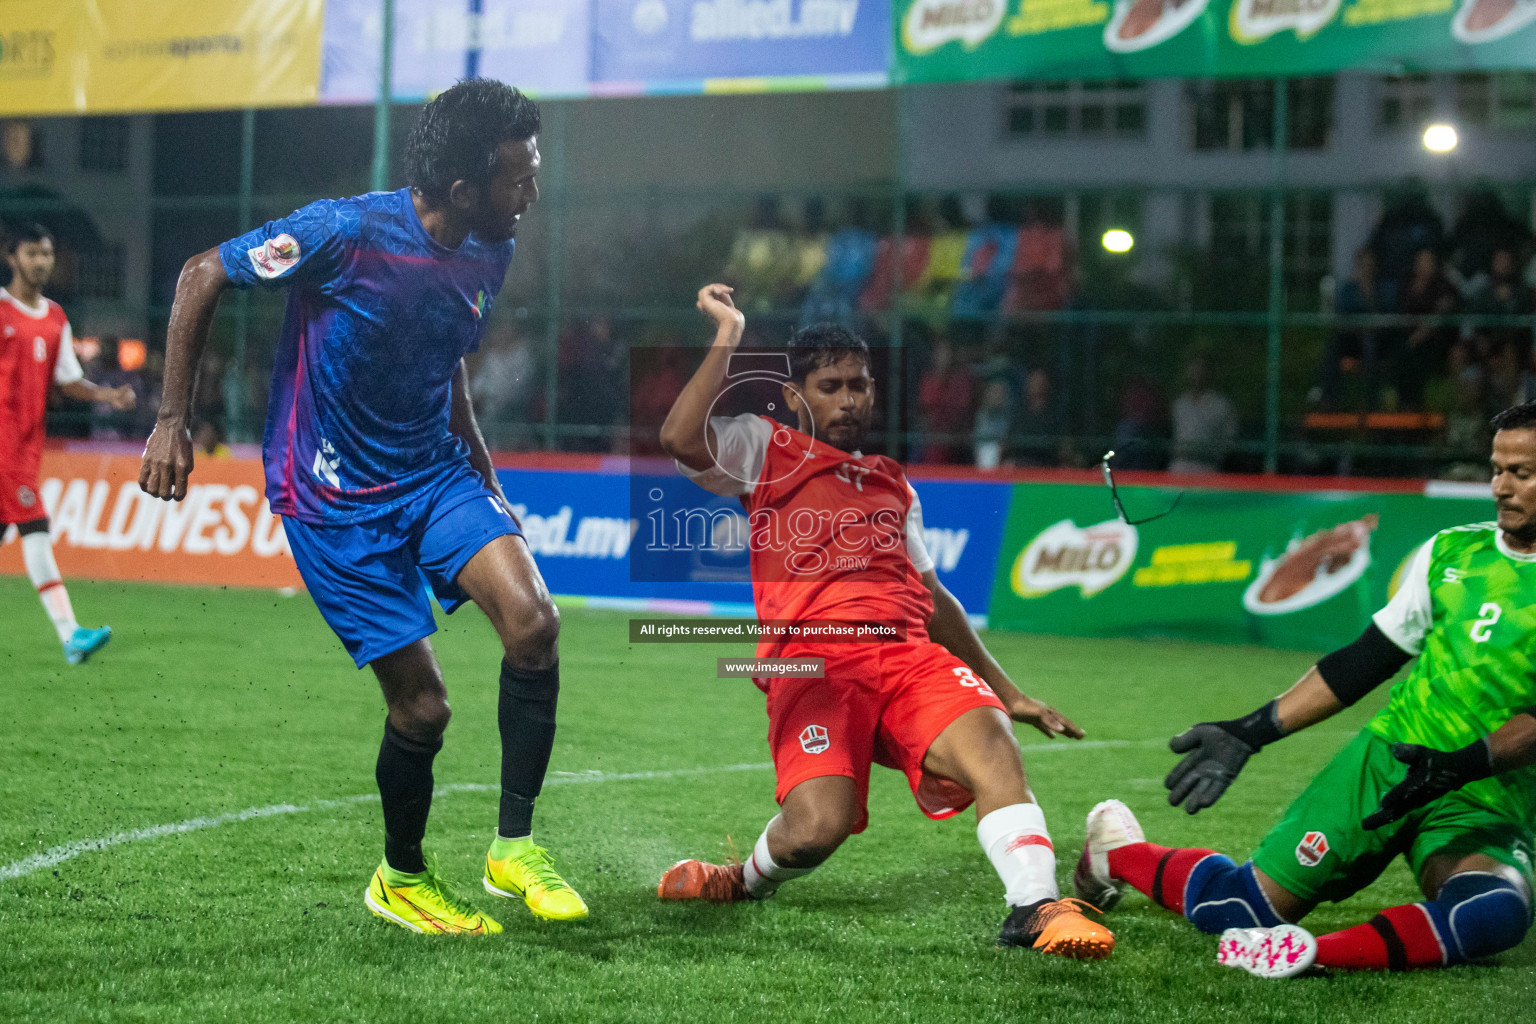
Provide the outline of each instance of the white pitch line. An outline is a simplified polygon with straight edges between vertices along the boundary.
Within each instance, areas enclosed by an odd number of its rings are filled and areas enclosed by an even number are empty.
[[[104,837],[73,841],[0,866],[0,881],[15,879],[52,867],[86,853],[105,850],[118,845],[151,840],[261,818],[303,813],[379,801],[377,793],[338,798],[318,800],[306,805],[277,804],[120,832]],[[771,763],[745,763],[717,767],[646,771],[608,774],[598,770],[579,772],[552,772],[544,786],[617,781],[671,779],[770,769]],[[1166,743],[1163,739],[1137,740],[1085,740],[1059,743],[1047,742],[1024,745],[1022,749],[1026,756],[1044,752],[1159,745]],[[480,783],[456,783],[436,787],[435,793],[470,792],[499,792],[499,786]],[[1325,735],[1351,735],[1346,733],[1329,733]]]
[[[0,866],[0,881],[15,879],[50,868],[86,853],[101,851],[120,845],[193,832],[256,819],[325,810],[378,801],[377,793],[333,799],[318,800],[306,805],[276,804],[125,831],[102,837],[69,842]],[[594,770],[578,773],[554,772],[544,786],[599,782],[678,778],[768,769],[772,764],[732,764],[714,768],[697,768],[608,774]],[[439,785],[434,791],[439,794],[458,792],[500,792],[497,785],[473,783]]]

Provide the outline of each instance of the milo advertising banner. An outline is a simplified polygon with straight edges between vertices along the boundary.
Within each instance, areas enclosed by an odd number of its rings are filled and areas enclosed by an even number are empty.
[[[897,0],[896,81],[911,82],[1028,77],[1095,78],[1185,76],[1292,76],[1352,69],[1399,73],[1406,70],[1536,67],[1536,3],[1531,0]]]
[[[1166,635],[1321,649],[1341,645],[1359,635],[1370,615],[1387,601],[1412,551],[1440,529],[1493,518],[1493,505],[1485,487],[1431,485],[1428,493],[1314,492],[1199,490],[1185,493],[1171,514],[1133,527],[1117,517],[1103,486],[1025,483],[1015,487],[990,605],[990,624],[995,628],[1088,635]],[[1165,488],[1120,488],[1132,518],[1169,507],[1177,492]]]

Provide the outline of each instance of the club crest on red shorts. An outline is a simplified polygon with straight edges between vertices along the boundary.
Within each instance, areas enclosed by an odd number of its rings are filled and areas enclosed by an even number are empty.
[[[1319,831],[1309,831],[1304,835],[1295,852],[1299,863],[1306,867],[1313,867],[1320,863],[1329,850],[1329,844],[1325,834]]]
[[[824,727],[812,724],[806,727],[799,735],[799,742],[805,752],[811,754],[819,754],[827,750],[830,744],[828,730]]]
[[[28,486],[24,485],[18,487],[16,494],[17,500],[20,505],[25,508],[30,508],[34,506],[37,500],[35,492]]]

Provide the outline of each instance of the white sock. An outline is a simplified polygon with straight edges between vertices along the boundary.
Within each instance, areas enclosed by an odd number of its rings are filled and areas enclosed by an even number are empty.
[[[1021,906],[1043,899],[1059,899],[1059,890],[1056,879],[1054,850],[1047,831],[1043,811],[1033,802],[1009,805],[993,811],[980,820],[977,829],[979,842],[1004,884],[1006,901],[1011,906]]]
[[[47,532],[28,533],[21,538],[24,563],[29,577],[58,633],[61,642],[66,642],[79,627],[76,621],[53,554],[50,537]]]
[[[768,843],[768,831],[777,817],[771,821],[757,841],[751,854],[743,866],[745,886],[752,896],[761,899],[771,896],[783,882],[808,875],[815,868],[786,868],[775,863],[769,852]]]

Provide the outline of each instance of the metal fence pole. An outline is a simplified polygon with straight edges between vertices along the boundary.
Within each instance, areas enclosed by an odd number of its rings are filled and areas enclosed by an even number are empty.
[[[249,397],[246,386],[247,356],[250,328],[250,295],[247,289],[239,289],[235,302],[235,331],[231,361],[223,380],[225,403],[228,410],[226,427],[228,438],[233,441],[246,441],[245,424],[246,404]],[[237,202],[237,234],[242,235],[253,227],[254,161],[256,110],[248,108],[242,112],[239,192]]]
[[[382,25],[379,90],[375,106],[374,135],[371,175],[371,189],[375,191],[387,190],[389,179],[390,121],[392,97],[392,47],[394,31],[394,0],[381,0],[382,10]]]
[[[1286,163],[1288,140],[1288,80],[1276,77],[1273,84],[1272,173],[1270,223],[1265,420],[1264,472],[1274,474],[1278,469],[1280,422],[1281,362],[1285,305],[1284,272],[1285,191],[1287,175]]]
[[[546,158],[551,166],[551,197],[553,201],[547,238],[546,267],[546,324],[544,344],[545,387],[544,446],[554,449],[558,439],[559,390],[558,369],[558,353],[563,295],[564,220],[567,206],[567,180],[565,154],[566,123],[570,113],[570,104],[566,103],[560,108],[558,117],[551,118],[544,140]]]

